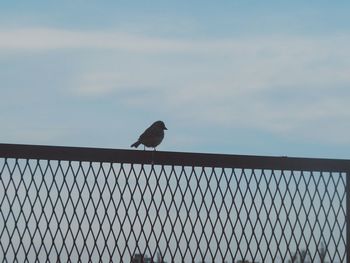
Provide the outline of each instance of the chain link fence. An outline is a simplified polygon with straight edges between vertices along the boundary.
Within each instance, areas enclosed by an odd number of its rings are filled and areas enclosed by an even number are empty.
[[[0,258],[4,262],[284,262],[349,262],[348,226],[347,175],[350,166],[348,160],[337,160],[180,153],[41,146],[0,144]]]

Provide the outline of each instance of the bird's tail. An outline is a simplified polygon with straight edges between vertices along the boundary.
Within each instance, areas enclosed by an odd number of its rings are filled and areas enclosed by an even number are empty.
[[[133,147],[137,148],[141,143],[142,142],[138,141],[136,142],[129,147]]]

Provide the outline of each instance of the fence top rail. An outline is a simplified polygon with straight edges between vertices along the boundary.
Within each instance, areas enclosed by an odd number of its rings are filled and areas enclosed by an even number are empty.
[[[30,159],[45,160],[71,161],[92,162],[122,163],[166,165],[175,166],[188,166],[234,168],[257,169],[282,170],[309,171],[346,172],[350,172],[350,160],[346,159],[299,158],[295,157],[281,157],[263,156],[241,155],[216,154],[202,153],[174,152],[133,150],[101,148],[73,147],[14,144],[10,144],[0,143],[0,158]]]

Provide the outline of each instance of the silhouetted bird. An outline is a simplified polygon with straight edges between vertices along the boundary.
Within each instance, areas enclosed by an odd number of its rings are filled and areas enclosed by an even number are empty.
[[[136,148],[141,144],[142,144],[146,147],[153,147],[155,151],[155,147],[159,145],[162,141],[164,137],[164,130],[168,130],[167,129],[163,121],[156,121],[140,135],[139,139],[133,144],[130,146]]]

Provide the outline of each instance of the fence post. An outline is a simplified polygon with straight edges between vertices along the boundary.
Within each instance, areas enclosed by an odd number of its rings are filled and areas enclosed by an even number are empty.
[[[350,170],[349,168],[346,174],[346,259],[347,263],[350,263]]]

